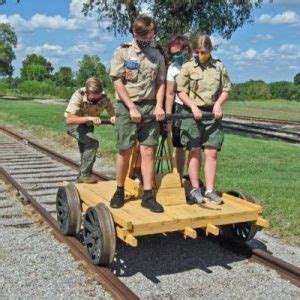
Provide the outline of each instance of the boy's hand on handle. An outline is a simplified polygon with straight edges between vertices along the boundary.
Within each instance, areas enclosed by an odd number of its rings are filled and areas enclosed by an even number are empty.
[[[113,116],[111,117],[110,118],[110,122],[113,126],[115,124],[116,118],[117,117]]]
[[[93,125],[100,125],[101,123],[101,119],[98,117],[90,117],[90,120],[89,121],[93,122]]]
[[[198,120],[202,119],[202,113],[200,109],[196,106],[193,106],[191,109],[194,116],[195,121],[196,120]]]
[[[217,103],[215,103],[215,105],[213,107],[213,111],[212,111],[214,115],[215,119],[221,119],[223,117],[223,113],[221,107],[221,105]]]
[[[162,107],[160,106],[156,106],[154,112],[154,113],[156,117],[156,121],[163,121],[165,118],[165,113]]]
[[[129,111],[132,122],[136,123],[140,123],[141,121],[141,115],[139,111],[137,110],[135,106],[131,107],[130,106]]]

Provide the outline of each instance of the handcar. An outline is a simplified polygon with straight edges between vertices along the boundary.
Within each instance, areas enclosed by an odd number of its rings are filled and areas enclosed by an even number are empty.
[[[153,185],[157,200],[164,208],[164,213],[154,213],[141,206],[141,196],[143,192],[143,185],[141,181],[135,180],[133,172],[139,153],[137,146],[133,149],[125,185],[126,202],[122,208],[115,209],[110,207],[110,200],[116,188],[116,180],[99,181],[95,184],[64,182],[63,186],[58,189],[56,201],[57,217],[61,231],[66,235],[76,235],[83,229],[83,238],[91,259],[95,265],[109,265],[113,261],[116,249],[116,237],[133,247],[138,246],[138,237],[148,235],[178,231],[182,233],[184,238],[197,238],[197,228],[205,231],[207,235],[211,234],[217,236],[221,234],[227,238],[239,243],[244,243],[252,239],[258,230],[268,226],[268,221],[262,217],[262,207],[254,203],[253,199],[242,192],[231,190],[219,193],[224,203],[220,205],[214,205],[208,201],[204,204],[197,204],[189,205],[186,200],[186,196],[191,188],[189,179],[181,179],[177,171],[170,134],[163,130],[156,153],[156,173],[153,179]],[[168,115],[168,119],[193,117],[191,115],[174,115]],[[208,118],[212,115],[205,112],[204,117]]]

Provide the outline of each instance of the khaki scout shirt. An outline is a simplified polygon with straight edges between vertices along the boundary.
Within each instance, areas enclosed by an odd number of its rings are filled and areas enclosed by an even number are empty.
[[[114,116],[115,112],[112,104],[110,100],[106,95],[100,100],[96,103],[94,104],[90,101],[87,99],[86,90],[85,88],[81,88],[76,91],[72,96],[66,109],[64,116],[67,117],[69,112],[70,113],[79,116],[90,116],[99,117],[101,113],[102,113],[104,109],[107,111],[110,116]]]
[[[157,90],[156,85],[156,81],[165,81],[166,69],[164,58],[157,47],[154,43],[142,50],[138,46],[135,41],[123,45],[114,52],[111,63],[110,76],[113,78],[122,78],[126,89],[132,101],[151,100],[155,100]],[[136,66],[135,68],[127,67],[132,61]],[[116,92],[116,99],[120,100],[119,96]]]
[[[229,92],[231,89],[231,83],[226,69],[222,62],[218,60],[211,58],[205,67],[198,64],[194,59],[188,62],[183,65],[181,71],[176,79],[177,87],[177,92],[183,92],[187,93],[191,100],[195,102],[197,106],[204,107],[208,107],[213,105],[217,100],[220,95],[223,91]]]

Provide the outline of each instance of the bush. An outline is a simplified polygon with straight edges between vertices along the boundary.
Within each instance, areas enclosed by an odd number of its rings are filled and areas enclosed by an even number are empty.
[[[47,96],[52,96],[60,98],[66,99],[70,98],[74,90],[73,88],[63,87],[57,87],[54,82],[49,79],[40,82],[33,80],[28,80],[21,82],[18,86],[19,95],[23,95],[35,97],[40,96],[44,97]]]
[[[271,97],[270,89],[268,84],[263,81],[257,81],[251,80],[244,83],[235,84],[230,95],[230,99],[238,101],[260,100],[270,99]]]
[[[6,79],[2,79],[1,81],[0,79],[0,95],[5,95],[7,94],[9,89],[9,85]]]

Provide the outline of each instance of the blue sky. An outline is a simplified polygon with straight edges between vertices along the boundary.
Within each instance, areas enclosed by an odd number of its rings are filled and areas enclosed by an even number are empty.
[[[111,56],[114,50],[122,42],[130,39],[130,37],[116,37],[105,29],[106,25],[104,22],[99,23],[96,17],[84,17],[81,12],[81,7],[84,0],[53,0],[49,1],[33,0],[22,0],[18,5],[15,0],[7,0],[7,4],[0,7],[0,22],[8,22],[15,28],[19,41],[16,51],[17,58],[14,62],[15,74],[19,73],[22,60],[29,54],[34,53],[42,55],[51,61],[56,70],[61,66],[70,66],[75,71],[78,67],[78,63],[84,54],[93,55],[97,54],[105,65],[109,66]],[[265,0],[264,4],[253,12],[254,22],[243,26],[235,32],[230,40],[224,40],[217,36],[212,37],[214,45],[219,45],[214,55],[225,63],[233,82],[243,82],[250,79],[256,80],[260,79],[269,82],[283,80],[293,81],[294,75],[300,72],[300,0],[275,0],[271,3]]]

